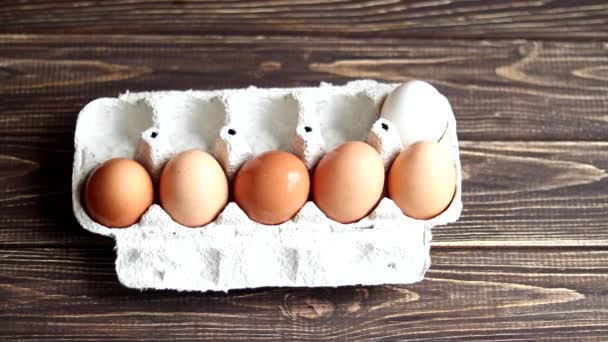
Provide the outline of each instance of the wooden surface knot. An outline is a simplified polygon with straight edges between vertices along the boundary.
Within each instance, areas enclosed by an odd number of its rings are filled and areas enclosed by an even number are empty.
[[[287,316],[293,319],[305,319],[309,320],[316,319],[326,319],[331,317],[334,313],[336,309],[336,305],[328,298],[319,298],[318,296],[295,293],[290,293],[285,295],[284,300],[284,311]]]

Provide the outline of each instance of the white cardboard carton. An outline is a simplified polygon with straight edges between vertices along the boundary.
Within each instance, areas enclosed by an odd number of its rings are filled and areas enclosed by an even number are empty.
[[[116,98],[100,98],[89,103],[79,114],[75,135],[75,153],[73,169],[73,209],[78,222],[89,231],[115,238],[117,251],[116,270],[120,281],[126,287],[206,291],[219,291],[267,286],[321,286],[399,284],[419,282],[430,265],[431,227],[457,221],[461,211],[461,172],[454,116],[450,109],[447,130],[440,141],[453,152],[457,174],[457,192],[449,208],[437,217],[425,221],[409,218],[388,198],[383,198],[369,216],[353,224],[340,224],[326,217],[312,202],[308,202],[292,220],[276,226],[267,226],[251,221],[235,203],[231,202],[214,222],[200,228],[187,228],[177,223],[157,204],[153,204],[137,224],[125,229],[109,229],[89,219],[81,201],[82,187],[88,175],[95,167],[111,158],[124,157],[140,160],[156,181],[165,162],[178,152],[195,148],[215,154],[230,178],[248,158],[268,150],[288,150],[299,156],[311,171],[325,152],[346,141],[366,140],[379,151],[387,167],[402,148],[396,126],[379,116],[383,99],[398,85],[362,80],[339,86],[323,83],[319,87],[259,89],[255,88],[208,91],[165,91],[123,94]]]

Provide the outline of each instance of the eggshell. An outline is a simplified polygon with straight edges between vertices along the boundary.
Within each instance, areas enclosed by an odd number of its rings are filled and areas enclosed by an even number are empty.
[[[390,121],[397,127],[403,146],[409,145],[418,141],[438,141],[446,131],[449,118],[453,115],[449,101],[431,85],[423,81],[416,80],[399,85],[389,94],[384,103],[381,110],[381,117]]]
[[[189,227],[197,227],[205,225],[213,220],[227,204],[229,190],[227,178],[219,163],[209,154],[199,150],[190,150],[178,154],[170,160],[164,168],[160,178],[159,188],[161,205],[176,222]]]
[[[293,154],[281,151],[270,151],[248,160],[239,170],[235,179],[234,190],[235,201],[253,221],[270,225],[280,224],[292,218],[302,207],[306,202],[310,188],[310,179],[305,164]]]
[[[366,216],[377,204],[381,196],[384,183],[384,168],[382,159],[375,149],[363,142],[354,141],[345,143],[325,155],[318,164],[313,176],[313,201],[329,218],[342,223],[349,223],[357,221]]]
[[[87,211],[93,220],[108,227],[117,228],[122,228],[134,225],[153,202],[153,184],[150,176],[144,167],[133,160],[122,158],[110,159],[98,167],[92,172],[87,181],[84,190],[84,199]]]
[[[418,219],[430,219],[440,214],[449,206],[456,191],[456,171],[454,161],[449,150],[439,143],[426,141],[413,144],[399,154],[393,163],[389,172],[388,183],[388,195],[402,210],[408,216]]]

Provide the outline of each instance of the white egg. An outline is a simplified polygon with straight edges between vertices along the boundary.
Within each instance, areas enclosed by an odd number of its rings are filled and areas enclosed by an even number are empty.
[[[382,117],[392,122],[398,129],[402,144],[405,147],[418,141],[438,141],[443,135],[447,127],[448,119],[452,114],[452,110],[447,98],[431,85],[423,81],[415,80],[400,85],[391,92],[383,104],[381,112]]]

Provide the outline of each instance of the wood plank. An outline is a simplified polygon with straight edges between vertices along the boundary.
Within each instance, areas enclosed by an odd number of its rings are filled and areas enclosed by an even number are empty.
[[[203,89],[256,86],[315,86],[322,80],[340,84],[355,79],[368,78],[396,82],[414,79],[424,79],[434,84],[451,100],[458,120],[460,138],[466,140],[608,140],[608,122],[605,110],[608,106],[608,45],[597,42],[583,43],[524,41],[377,39],[343,39],[287,36],[281,37],[112,36],[16,35],[2,35],[0,40],[0,92],[2,115],[0,122],[0,143],[15,143],[33,140],[56,144],[56,135],[73,131],[76,113],[89,101],[97,97],[116,96],[119,92],[164,89]]]
[[[605,39],[608,35],[608,6],[605,1],[595,0],[518,1],[510,2],[496,0],[410,1],[363,0],[355,1],[286,1],[282,0],[234,1],[139,1],[125,0],[106,2],[44,0],[40,1],[22,1],[5,3],[0,10],[0,31],[16,33],[135,33],[190,34],[243,34],[252,35],[282,33],[326,36],[333,35],[375,37],[381,36],[385,37],[488,38],[562,38]]]
[[[460,143],[464,177],[464,211],[461,219],[455,225],[434,228],[437,246],[491,246],[514,245],[529,246],[565,245],[608,246],[608,236],[603,233],[608,225],[608,177],[608,143],[568,142],[475,142],[465,141]]]
[[[461,141],[461,150],[464,178],[464,213],[457,224],[433,228],[434,242],[436,246],[608,246],[608,195],[608,142],[483,142]],[[103,245],[111,249],[111,240],[87,232],[78,226],[72,214],[70,193],[72,156],[72,147],[48,147],[46,142],[0,144],[0,243],[4,245],[27,246],[64,246]],[[72,137],[70,132],[56,138],[59,145],[67,145]]]
[[[247,339],[252,341],[313,340],[348,340],[371,341],[382,337],[402,340],[429,341],[442,338],[474,340],[517,341],[543,340],[590,341],[605,338],[608,332],[608,250],[570,248],[432,249],[433,265],[425,280],[415,285],[327,288],[311,289],[275,288],[203,294],[129,290],[120,286],[114,273],[113,252],[107,248],[31,249],[27,248],[9,249],[0,249],[0,335],[4,340],[23,341],[45,341],[60,334],[65,341],[97,341],[132,340],[146,336],[151,340]]]

